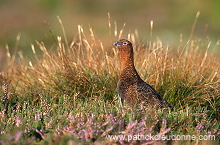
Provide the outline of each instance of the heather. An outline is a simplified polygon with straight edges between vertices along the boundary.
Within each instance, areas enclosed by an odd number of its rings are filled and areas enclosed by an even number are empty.
[[[71,41],[67,37],[62,21],[58,18],[63,34],[62,36],[54,36],[56,39],[51,47],[47,47],[46,43],[36,41],[36,44],[29,44],[33,54],[33,59],[26,58],[18,48],[14,48],[14,53],[7,46],[7,70],[0,73],[1,87],[1,111],[0,144],[126,144],[129,140],[108,140],[109,135],[123,135],[127,136],[142,135],[172,135],[176,134],[181,135],[213,135],[216,141],[208,141],[211,144],[215,144],[219,141],[220,127],[219,119],[220,92],[219,71],[220,67],[219,50],[219,40],[215,42],[210,40],[197,37],[194,33],[196,21],[193,26],[189,37],[183,40],[181,36],[177,45],[169,45],[162,41],[159,36],[155,38],[153,36],[153,20],[150,24],[151,30],[148,39],[143,41],[140,37],[138,31],[130,33],[124,32],[124,27],[118,30],[112,23],[109,14],[109,36],[108,40],[98,38],[91,27],[83,27],[78,24],[78,32]],[[173,107],[175,111],[169,112],[162,110],[156,110],[140,106],[132,108],[125,104],[123,107],[115,90],[118,79],[120,67],[120,61],[117,49],[113,46],[113,42],[121,38],[129,39],[133,43],[135,55],[135,64],[139,73],[143,79],[154,87]],[[164,144],[169,143],[178,144],[174,141],[160,140],[130,140],[130,143],[137,144]],[[183,141],[178,142],[185,143],[199,144],[207,141],[197,140]],[[16,42],[19,43],[19,35]],[[40,50],[40,54],[36,53]]]

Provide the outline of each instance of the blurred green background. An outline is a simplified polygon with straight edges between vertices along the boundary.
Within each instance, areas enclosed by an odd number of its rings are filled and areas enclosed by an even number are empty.
[[[21,38],[18,45],[20,50],[24,51],[24,54],[28,55],[31,50],[31,43],[35,44],[35,40],[42,41],[47,45],[50,46],[54,43],[57,35],[62,35],[61,28],[56,16],[60,16],[62,20],[69,39],[70,41],[77,32],[77,25],[80,24],[86,29],[91,25],[99,39],[109,39],[108,19],[107,13],[110,12],[112,22],[116,21],[120,30],[125,22],[126,24],[125,32],[133,32],[136,28],[143,39],[143,40],[149,38],[150,25],[150,21],[154,20],[154,28],[153,36],[159,36],[164,42],[174,44],[179,40],[180,33],[182,33],[184,37],[188,38],[197,11],[201,12],[195,32],[195,34],[204,37],[209,36],[209,39],[218,40],[220,35],[220,0],[142,0],[0,0],[0,63],[1,61],[0,71],[5,61],[5,47],[7,43],[11,49],[15,48],[17,35],[20,34]]]

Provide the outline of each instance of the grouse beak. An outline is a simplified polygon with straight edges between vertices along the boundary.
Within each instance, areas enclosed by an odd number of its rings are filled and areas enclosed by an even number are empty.
[[[115,42],[114,45],[119,46],[119,43],[117,42]]]

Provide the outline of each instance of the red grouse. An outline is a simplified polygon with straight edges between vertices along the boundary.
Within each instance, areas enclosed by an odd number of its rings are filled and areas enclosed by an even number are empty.
[[[144,106],[151,106],[157,108],[168,108],[172,109],[171,105],[164,100],[155,89],[141,79],[136,70],[134,64],[134,57],[133,48],[131,42],[125,39],[122,39],[117,42],[113,44],[117,46],[121,59],[121,67],[120,78],[117,85],[117,90],[122,100],[122,104],[124,100],[131,106],[132,106],[143,103]]]

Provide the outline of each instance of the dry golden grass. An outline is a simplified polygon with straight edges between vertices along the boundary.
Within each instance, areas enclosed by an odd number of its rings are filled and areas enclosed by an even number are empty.
[[[111,36],[110,41],[104,42],[98,39],[91,28],[89,28],[90,34],[85,34],[83,29],[79,24],[78,29],[78,35],[69,43],[65,35],[65,29],[63,28],[62,21],[59,19],[64,35],[63,39],[59,35],[57,38],[57,44],[51,48],[46,48],[43,42],[37,42],[37,47],[44,53],[41,59],[35,51],[36,46],[31,44],[31,48],[34,54],[35,62],[27,61],[24,57],[21,52],[18,53],[19,57],[19,64],[15,60],[15,56],[18,54],[11,55],[8,50],[8,61],[10,65],[9,70],[5,77],[10,79],[17,93],[21,93],[25,90],[37,93],[38,90],[51,90],[66,92],[78,92],[84,94],[89,90],[97,92],[109,90],[111,95],[114,95],[114,91],[120,67],[120,62],[116,48],[111,44],[124,36],[134,44],[135,62],[137,69],[143,79],[159,90],[169,99],[175,101],[175,98],[195,97],[209,101],[214,97],[219,94],[219,71],[220,65],[219,56],[217,50],[219,46],[218,41],[215,45],[214,42],[197,39],[190,38],[186,44],[180,42],[179,46],[171,47],[163,44],[159,38],[156,40],[151,40],[148,42],[140,42],[137,30],[134,34],[123,34],[123,27],[121,30],[117,30],[117,25],[113,27],[109,18],[109,27]],[[153,22],[151,22],[151,27],[153,30]],[[187,91],[186,94],[180,92],[182,91]],[[150,35],[152,37],[152,30]],[[170,93],[176,93],[171,95]]]

